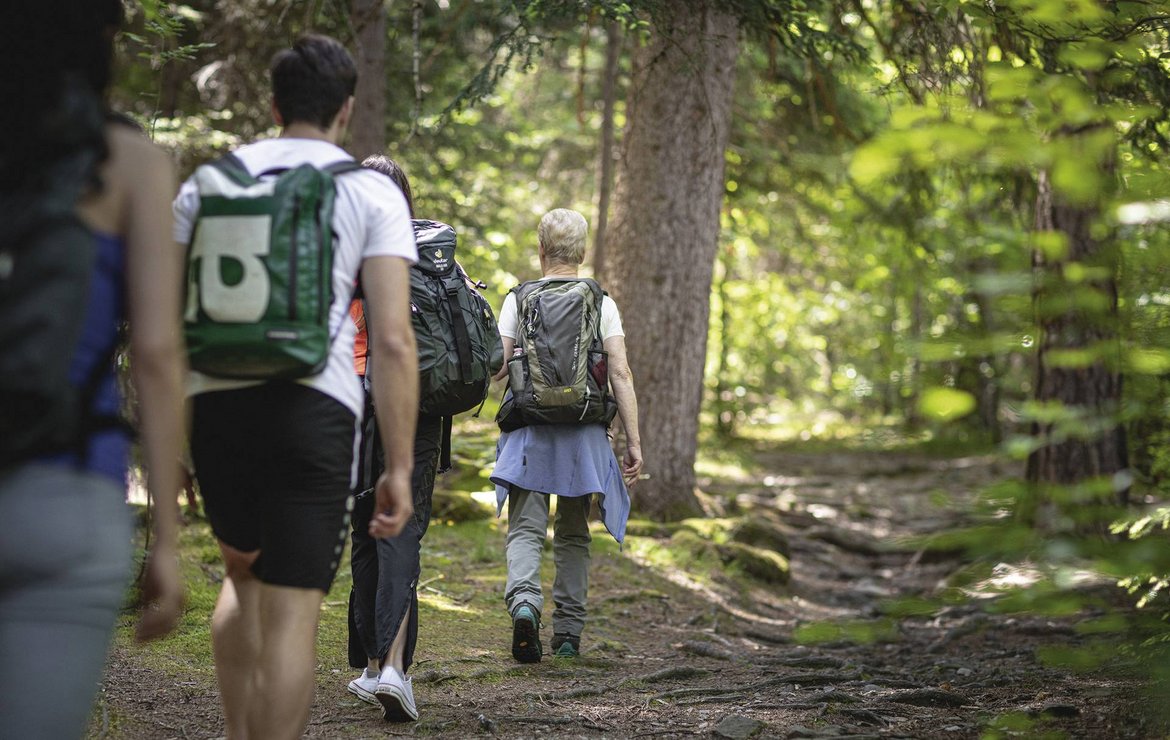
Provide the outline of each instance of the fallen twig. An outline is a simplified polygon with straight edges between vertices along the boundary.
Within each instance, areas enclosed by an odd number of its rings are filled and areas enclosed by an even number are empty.
[[[628,677],[613,685],[594,687],[582,687],[558,694],[542,693],[533,693],[525,695],[525,699],[540,701],[554,701],[596,696],[637,683],[653,683],[676,679],[684,679],[707,674],[706,670],[690,667],[674,667],[665,669],[649,674]]]
[[[776,677],[749,685],[726,687],[702,687],[684,688],[663,692],[650,697],[650,701],[689,696],[717,695],[729,692],[748,693],[780,685],[795,684],[808,686],[850,682],[860,678],[860,672],[846,674],[797,674]]]
[[[654,683],[667,680],[678,679],[685,679],[707,674],[707,670],[691,667],[672,667],[649,674],[635,677],[622,682],[622,684],[629,682]]]
[[[957,694],[937,689],[919,689],[900,692],[892,696],[884,697],[885,701],[928,707],[961,707],[968,703],[967,698]]]
[[[822,656],[808,656],[799,658],[783,658],[769,657],[753,658],[751,662],[772,665],[777,665],[794,668],[833,669],[845,668],[846,661],[840,659]]]
[[[838,713],[852,718],[860,722],[870,724],[881,726],[889,725],[889,721],[871,710],[858,708],[845,708],[836,710]]]
[[[703,697],[681,701],[676,703],[680,706],[701,704],[708,703],[725,703],[741,701],[747,698],[747,695],[740,693],[727,694]]]
[[[426,588],[430,584],[438,580],[441,580],[445,578],[444,574],[439,574],[427,579],[418,584],[418,588]]]
[[[721,660],[735,660],[742,657],[730,651],[719,647],[708,642],[692,640],[677,644],[676,648],[684,652],[703,657],[708,657]]]

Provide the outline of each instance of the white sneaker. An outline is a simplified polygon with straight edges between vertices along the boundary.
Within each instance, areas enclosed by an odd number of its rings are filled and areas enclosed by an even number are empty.
[[[417,720],[419,716],[413,694],[412,680],[391,666],[384,666],[376,686],[375,693],[377,700],[383,706],[383,716],[385,720],[397,722],[408,722]]]
[[[347,690],[363,701],[373,704],[380,703],[375,694],[379,679],[379,673],[366,668],[363,672],[361,676],[348,683]]]

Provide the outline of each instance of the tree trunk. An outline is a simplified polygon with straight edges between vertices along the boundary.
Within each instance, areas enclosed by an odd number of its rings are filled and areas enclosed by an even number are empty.
[[[1036,213],[1036,231],[1062,233],[1068,245],[1065,258],[1049,259],[1040,249],[1034,252],[1034,270],[1037,276],[1035,303],[1040,331],[1033,398],[1039,403],[1058,404],[1076,420],[1052,423],[1036,422],[1032,431],[1041,445],[1028,459],[1025,479],[1037,489],[1039,510],[1027,513],[1042,528],[1056,527],[1053,517],[1062,515],[1052,504],[1044,488],[1096,482],[1104,486],[1106,494],[1095,499],[1098,504],[1111,497],[1124,501],[1127,485],[1119,474],[1128,467],[1124,432],[1116,419],[1121,403],[1122,379],[1119,371],[1117,326],[1118,312],[1116,249],[1094,235],[1097,207],[1065,204],[1055,194],[1046,172],[1039,177]],[[1093,279],[1078,282],[1065,279],[1070,265],[1105,269]],[[1092,514],[1094,501],[1078,500],[1064,510],[1064,516]],[[1091,352],[1088,362],[1069,356],[1069,351]]]
[[[352,0],[352,20],[357,46],[355,57],[358,75],[355,97],[355,107],[350,127],[349,151],[359,160],[372,154],[383,154],[386,149],[385,135],[386,103],[386,71],[385,62],[387,31],[387,20],[382,0]]]
[[[992,443],[997,445],[1002,442],[1002,428],[999,418],[1000,396],[1000,384],[1003,374],[1000,364],[992,352],[986,351],[973,358],[975,367],[977,390],[976,394],[978,415],[981,426]],[[991,303],[982,291],[973,291],[967,299],[976,305],[979,317],[978,324],[975,328],[980,344],[990,343],[995,335],[994,319]],[[988,267],[978,262],[970,268],[971,274],[979,274],[987,271]]]
[[[715,370],[716,376],[715,396],[716,428],[721,437],[731,438],[735,430],[735,405],[732,401],[733,393],[726,379],[731,344],[729,340],[730,333],[734,331],[729,305],[730,299],[727,288],[729,281],[732,277],[731,265],[735,256],[728,253],[722,263],[717,285],[719,300],[719,321],[720,329],[719,336],[718,359]]]
[[[601,143],[599,152],[597,181],[598,193],[597,214],[594,231],[593,270],[595,278],[600,281],[604,279],[605,257],[605,244],[613,178],[615,134],[614,116],[618,70],[622,39],[620,23],[610,20],[606,25],[606,57],[602,87],[603,111],[601,126]]]
[[[738,34],[737,19],[716,0],[681,0],[662,5],[647,43],[636,51],[616,190],[614,214],[606,260],[607,286],[625,315],[626,339],[638,394],[645,470],[649,477],[633,490],[639,510],[659,520],[698,514],[694,468],[707,341],[713,266],[718,244],[724,183],[724,153],[728,140]]]

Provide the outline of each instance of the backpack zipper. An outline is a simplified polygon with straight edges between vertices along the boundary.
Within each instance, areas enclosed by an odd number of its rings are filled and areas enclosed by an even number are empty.
[[[289,310],[289,319],[293,321],[297,320],[297,270],[298,266],[297,229],[299,223],[300,207],[300,195],[294,195],[293,203],[289,269],[289,297],[290,301]]]
[[[546,347],[544,348],[548,356],[551,367],[555,376],[554,381],[559,385],[564,383],[560,375],[555,352],[551,343],[548,343]],[[541,318],[540,308],[543,297],[542,295],[538,295],[535,300],[535,306],[533,312],[531,333],[534,335],[536,330],[536,324]],[[534,349],[536,346],[535,341],[533,343]]]

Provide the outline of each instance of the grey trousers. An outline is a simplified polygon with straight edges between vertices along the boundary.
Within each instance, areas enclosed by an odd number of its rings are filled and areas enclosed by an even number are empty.
[[[585,624],[591,537],[587,522],[591,496],[570,497],[558,496],[554,525],[553,552],[556,571],[553,586],[554,613],[553,618],[554,633],[567,633],[579,637]],[[540,573],[542,551],[547,534],[550,506],[550,495],[531,492],[513,487],[508,497],[509,527],[506,542],[507,576],[505,600],[510,614],[514,615],[521,605],[530,605],[540,616],[544,604]]]
[[[103,476],[51,465],[29,464],[0,475],[0,718],[0,738],[78,738],[83,734],[101,677],[112,632],[129,577],[132,548],[132,527],[123,487]]]

